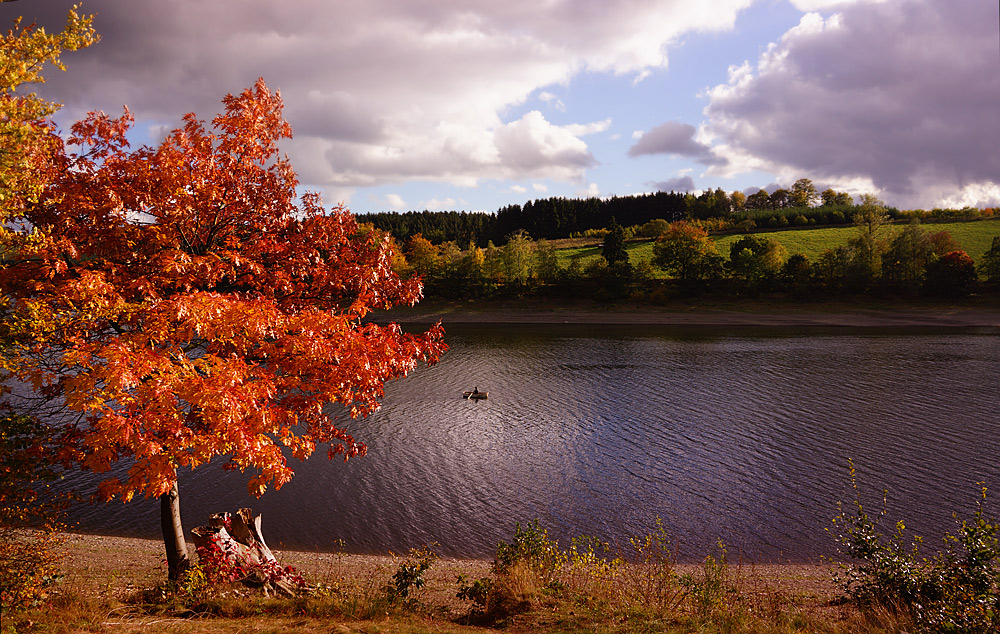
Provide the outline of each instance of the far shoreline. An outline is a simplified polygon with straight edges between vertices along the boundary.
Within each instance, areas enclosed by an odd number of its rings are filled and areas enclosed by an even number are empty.
[[[645,304],[602,304],[577,300],[563,301],[530,299],[486,300],[463,302],[424,301],[413,307],[398,307],[388,311],[372,312],[367,321],[383,324],[392,322],[404,325],[442,324],[467,325],[569,325],[643,326],[734,328],[904,328],[933,328],[1000,329],[1000,305],[992,302],[970,302],[966,304],[884,304],[764,302],[678,302],[662,307]]]

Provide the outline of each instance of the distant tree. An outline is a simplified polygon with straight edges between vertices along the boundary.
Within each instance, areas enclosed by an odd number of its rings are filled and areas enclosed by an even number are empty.
[[[890,221],[889,215],[884,203],[875,196],[871,194],[863,194],[856,213],[853,218],[855,225],[858,226],[862,233],[866,234],[872,238],[877,238]]]
[[[505,246],[501,248],[501,259],[505,280],[509,283],[514,283],[518,285],[526,285],[533,274],[534,254],[534,244],[530,237],[524,232],[518,232],[510,237]]]
[[[747,196],[738,190],[730,193],[729,198],[732,209],[732,213],[739,213],[743,211],[745,204],[747,200]]]
[[[490,280],[497,282],[503,281],[503,261],[502,252],[500,248],[494,245],[493,241],[489,241],[485,250],[483,268],[485,276]]]
[[[953,238],[949,232],[945,231],[941,231],[928,234],[928,239],[932,247],[932,252],[940,258],[949,252],[962,250],[960,244]]]
[[[720,186],[713,191],[711,198],[712,217],[725,217],[732,213],[732,204],[729,197]]]
[[[750,195],[746,200],[744,206],[748,209],[765,210],[772,209],[773,207],[770,196],[765,190],[761,189],[755,193]]]
[[[815,187],[810,179],[803,178],[796,181],[793,185],[790,195],[792,206],[797,207],[811,207],[819,197]]]
[[[792,206],[793,202],[791,194],[788,190],[780,188],[771,193],[770,197],[771,207],[777,210],[784,209]]]
[[[664,219],[658,218],[649,221],[638,228],[635,235],[638,237],[649,238],[656,238],[662,235],[668,231],[670,227],[670,223]]]
[[[780,243],[775,240],[750,235],[741,237],[731,245],[729,266],[733,276],[742,282],[745,288],[752,290],[760,290],[773,280],[781,270],[787,256],[787,251]]]
[[[882,256],[882,280],[887,287],[896,291],[909,294],[917,293],[921,289],[927,265],[934,256],[933,246],[929,238],[928,232],[921,227],[918,220],[914,220],[895,236]]]
[[[996,284],[1000,283],[1000,235],[993,238],[991,246],[984,254],[981,259],[977,269],[979,274],[988,282],[992,284]]]
[[[552,244],[544,240],[536,241],[534,253],[534,269],[539,280],[547,284],[555,284],[559,279],[561,270],[558,263],[558,257],[555,249]]]
[[[883,235],[889,225],[890,217],[884,203],[872,194],[863,194],[853,221],[858,228],[858,235],[848,242],[852,252],[850,276],[852,289],[866,291],[872,289],[881,277],[882,257],[887,245]]]
[[[628,253],[625,248],[625,233],[624,228],[613,219],[609,227],[609,231],[604,240],[602,250],[602,256],[609,266],[613,266],[619,263],[628,263],[629,257]]]
[[[811,291],[813,283],[813,267],[811,262],[808,257],[803,254],[794,254],[787,259],[782,268],[781,275],[781,284],[796,296],[801,297],[806,295]]]
[[[828,189],[823,191],[820,195],[822,202],[822,206],[828,207],[833,206],[853,206],[853,198],[848,194],[843,192],[839,193],[832,189]]]
[[[437,273],[441,265],[440,252],[438,247],[418,233],[408,239],[404,247],[404,252],[407,261],[414,272],[421,276],[430,277]]]
[[[721,258],[712,240],[704,229],[684,221],[671,223],[669,230],[654,243],[652,264],[684,282],[688,283],[700,281],[711,277],[721,269]]]
[[[953,251],[927,265],[924,288],[927,293],[934,296],[954,298],[966,296],[971,292],[977,280],[976,266],[972,259],[963,251]]]

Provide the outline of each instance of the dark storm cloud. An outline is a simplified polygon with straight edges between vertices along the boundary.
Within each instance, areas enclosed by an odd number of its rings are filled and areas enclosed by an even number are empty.
[[[668,192],[690,192],[696,189],[694,181],[690,176],[680,176],[665,181],[657,182],[652,184],[657,191]]]
[[[708,165],[725,163],[725,161],[714,155],[710,147],[693,139],[697,130],[691,125],[678,122],[667,122],[655,127],[642,135],[628,151],[630,157],[655,154],[670,154],[688,157]]]
[[[839,16],[823,20],[812,14],[763,55],[756,68],[747,66],[733,71],[730,83],[713,89],[706,112],[715,141],[727,146],[732,156],[819,179],[868,179],[888,198],[911,204],[960,195],[964,187],[978,188],[987,202],[1000,181],[1000,63],[997,5],[979,0],[905,0],[875,4],[861,3],[841,7]]]

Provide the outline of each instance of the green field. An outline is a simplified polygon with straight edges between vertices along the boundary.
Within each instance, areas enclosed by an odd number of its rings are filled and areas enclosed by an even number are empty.
[[[789,255],[800,253],[815,261],[825,251],[845,244],[858,233],[857,227],[852,225],[811,229],[790,229],[778,231],[755,233],[760,237],[776,239],[785,247]],[[922,225],[930,232],[947,231],[976,262],[990,247],[995,236],[1000,236],[1000,218],[987,220],[933,223]],[[580,258],[583,265],[592,259],[600,256],[601,248],[597,246],[567,248],[558,250],[560,266],[566,267],[573,258]],[[627,248],[632,263],[644,260],[651,260],[653,255],[652,241],[628,243]],[[715,241],[720,254],[727,258],[731,243],[740,238],[741,234],[719,236]],[[904,225],[896,224],[889,229],[894,232],[899,231]]]

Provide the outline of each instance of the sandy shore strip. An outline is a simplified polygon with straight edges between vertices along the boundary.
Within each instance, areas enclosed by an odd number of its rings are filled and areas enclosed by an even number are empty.
[[[90,534],[65,534],[65,556],[62,563],[66,583],[79,588],[91,588],[123,598],[135,591],[155,587],[166,580],[165,548],[161,540]],[[279,561],[302,572],[308,580],[338,587],[372,591],[385,586],[407,554],[368,555],[333,552],[305,552],[272,548]],[[839,594],[831,576],[835,565],[828,562],[816,563],[756,564],[731,562],[732,580],[750,591],[775,592],[804,601],[820,609],[830,604]],[[484,560],[443,558],[437,561],[427,573],[426,601],[455,613],[470,607],[456,598],[459,574],[471,579],[489,576],[491,562]],[[676,565],[678,573],[696,572],[697,564]],[[189,550],[194,556],[194,547],[189,542]]]
[[[400,308],[371,314],[370,320],[378,323],[431,324],[441,321],[446,327],[450,324],[525,324],[646,325],[689,327],[862,328],[983,328],[1000,329],[1000,305],[991,304],[903,306],[899,307],[843,304],[780,304],[756,303],[732,304],[674,304],[661,308],[644,305],[619,304],[610,306],[579,302],[559,303],[551,301],[519,300],[520,301],[460,303],[426,302],[411,308]]]

